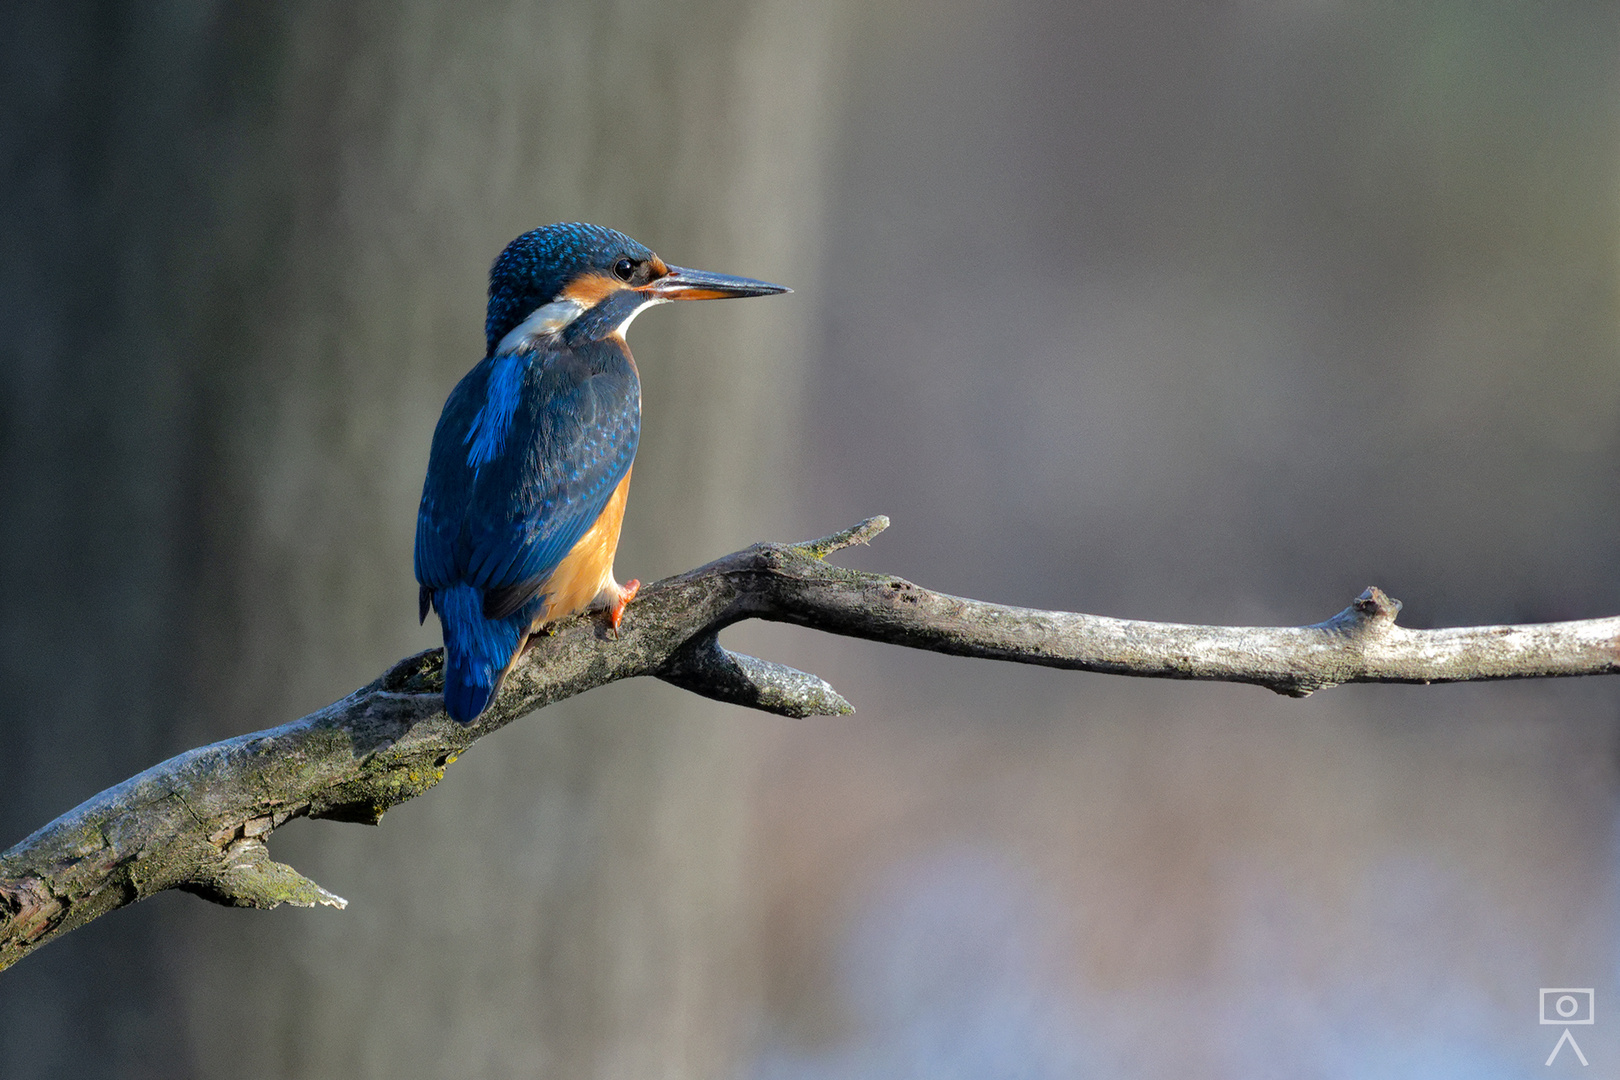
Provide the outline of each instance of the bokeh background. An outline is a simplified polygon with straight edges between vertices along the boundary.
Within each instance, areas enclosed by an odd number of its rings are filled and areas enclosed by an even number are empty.
[[[1373,582],[1401,598],[1411,626],[1580,618],[1620,612],[1620,5],[1076,0],[251,3],[63,1],[0,16],[0,678],[0,844],[164,756],[319,708],[437,636],[416,626],[411,529],[433,423],[448,388],[479,355],[487,263],[512,235],[549,220],[586,219],[621,227],[676,262],[786,282],[789,299],[667,308],[636,323],[647,420],[619,569],[647,581],[760,539],[803,539],[885,512],[894,528],[848,561],[982,599],[1147,618],[1265,624],[1319,621]],[[1520,1077],[1581,1069],[1537,1020],[1539,986],[1596,987],[1598,1023],[1575,1031],[1596,1076],[1616,1069],[1617,682],[1341,689],[1292,702],[1249,687],[1161,684],[948,659],[750,624],[730,643],[827,675],[861,710],[852,718],[785,721],[708,703],[661,685],[615,685],[548,709],[485,741],[378,829],[301,821],[276,834],[274,851],[352,902],[347,911],[236,912],[169,894],[93,923],[0,975],[0,1075],[22,1077],[735,1077],[739,1078]]]

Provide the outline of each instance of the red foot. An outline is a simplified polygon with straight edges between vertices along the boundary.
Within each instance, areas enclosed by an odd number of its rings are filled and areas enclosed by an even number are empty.
[[[620,625],[624,610],[637,594],[641,583],[636,579],[632,579],[619,589],[617,596],[607,609],[607,618],[614,635],[618,636]]]

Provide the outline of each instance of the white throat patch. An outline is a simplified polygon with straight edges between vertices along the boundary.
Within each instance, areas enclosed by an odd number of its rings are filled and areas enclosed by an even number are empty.
[[[644,310],[662,303],[670,302],[670,297],[650,296],[644,301],[635,307],[614,330],[615,334],[622,339],[633,321]]]
[[[578,318],[587,310],[586,306],[578,301],[566,299],[541,306],[505,335],[495,350],[496,355],[503,355],[523,350],[542,338],[555,335]]]

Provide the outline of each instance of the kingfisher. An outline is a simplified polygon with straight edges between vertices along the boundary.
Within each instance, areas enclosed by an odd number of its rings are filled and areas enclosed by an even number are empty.
[[[641,383],[624,334],[641,310],[669,301],[764,296],[792,291],[766,282],[668,265],[650,249],[616,230],[583,223],[558,223],[526,232],[508,244],[491,267],[484,356],[450,392],[434,434],[418,518],[414,557],[421,621],[436,610],[444,637],[445,710],[460,723],[469,724],[484,711],[531,636],[562,618],[586,609],[604,611],[614,634],[640,582],[617,583],[612,570],[640,431]]]

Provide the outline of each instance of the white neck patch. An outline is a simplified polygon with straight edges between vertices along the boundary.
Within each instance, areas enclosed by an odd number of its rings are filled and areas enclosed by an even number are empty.
[[[670,302],[671,298],[660,296],[650,296],[634,308],[614,330],[614,334],[622,339],[633,321],[642,311],[659,304]]]
[[[505,335],[495,350],[495,355],[503,355],[523,350],[542,338],[557,334],[587,310],[585,305],[576,300],[564,299],[541,306]]]

